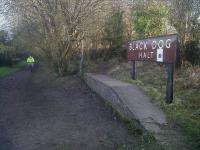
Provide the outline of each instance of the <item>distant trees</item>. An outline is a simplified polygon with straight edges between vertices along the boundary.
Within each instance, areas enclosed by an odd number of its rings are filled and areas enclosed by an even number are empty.
[[[199,39],[200,31],[200,19],[199,21],[200,13],[200,0],[181,0],[183,1],[175,0],[171,0],[170,7],[171,8],[170,11],[169,19],[171,23],[171,25],[175,27],[177,31],[181,36],[182,40],[182,44],[184,45],[188,40]]]
[[[194,65],[200,65],[200,48],[198,46],[199,42],[197,41],[188,41],[187,43],[186,41],[185,47],[186,51],[185,49],[185,57],[187,61],[189,61]]]
[[[0,33],[0,66],[12,66],[12,58],[15,57],[16,53],[16,51],[15,47],[13,47],[11,43],[12,43],[12,41],[9,37],[8,34],[9,33],[3,30],[1,30]]]
[[[163,3],[158,3],[154,1],[150,1],[152,2],[147,4],[149,5],[142,4],[138,4],[136,8],[132,11],[133,24],[134,28],[136,34],[135,37],[140,38],[145,38],[154,36],[161,35],[166,33],[166,25],[167,21],[168,9]]]
[[[131,39],[132,38],[143,38],[155,36],[165,34],[166,32],[167,19],[169,12],[169,10],[165,4],[166,3],[163,3],[151,0],[152,1],[144,2],[139,1],[131,4],[133,6],[126,5],[126,3],[123,4],[127,6],[118,6],[114,7],[112,12],[111,13],[107,18],[105,21],[103,36],[102,40],[105,45],[108,45],[114,54],[121,55],[126,55],[126,54],[122,47],[123,47],[124,42]]]
[[[104,44],[108,44],[110,48],[114,48],[121,47],[123,42],[123,32],[125,27],[123,21],[123,11],[119,10],[113,10],[112,14],[108,18],[105,22],[104,32],[103,41],[104,42],[106,43]]]
[[[39,40],[36,39],[37,43],[35,46],[45,57],[51,64],[57,72],[61,76],[68,72],[68,70],[70,63],[73,58],[74,54],[78,53],[80,46],[81,42],[84,38],[84,36],[88,26],[95,21],[91,19],[102,9],[104,1],[100,0],[75,0],[71,1],[59,0],[19,0],[17,1],[13,0],[9,0],[7,4],[9,8],[9,11],[17,13],[17,16],[20,18],[19,21],[24,22],[30,26],[34,25],[35,28],[31,28],[30,36],[31,34],[38,38]]]
[[[6,44],[7,43],[9,39],[8,34],[9,33],[4,30],[1,30],[0,33],[0,43]]]
[[[122,57],[120,56],[123,55],[123,51],[122,46],[124,42],[124,32],[126,27],[124,22],[123,17],[124,12],[122,10],[118,9],[116,9],[112,8],[112,10],[110,14],[106,19],[105,21],[102,39],[102,42],[105,48],[106,48],[104,51],[104,56],[103,54],[104,59],[111,58],[109,57],[116,56]]]
[[[183,57],[189,61],[194,60],[191,62],[198,62],[199,57],[193,56],[193,54],[198,56],[200,49],[198,46],[200,38],[200,0],[181,0],[183,1],[175,0],[171,0],[170,7],[170,12],[169,19],[172,26],[174,26],[177,31],[180,35],[181,39],[181,52]]]
[[[168,27],[171,26],[181,35],[181,40],[183,47],[183,54],[186,54],[186,44],[191,43],[187,41],[198,41],[193,43],[199,44],[200,30],[200,19],[199,0],[182,0],[184,1],[174,0],[165,1],[159,0],[155,0],[141,1],[137,0],[131,1],[113,0],[16,0],[2,0],[3,9],[0,12],[9,14],[16,24],[13,28],[13,44],[19,49],[32,49],[46,59],[54,70],[61,76],[70,71],[70,64],[78,59],[83,60],[79,58],[85,56],[85,49],[111,48],[114,53],[121,55],[120,50],[125,41],[135,38],[144,38],[168,33]]]

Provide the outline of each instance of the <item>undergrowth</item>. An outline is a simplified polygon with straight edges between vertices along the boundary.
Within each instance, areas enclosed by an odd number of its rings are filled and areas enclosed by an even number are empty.
[[[11,67],[0,67],[0,77],[4,77],[15,73],[17,71],[24,66],[25,66],[26,62],[27,61],[22,61],[18,63]]]
[[[179,126],[183,129],[184,133],[188,136],[189,142],[195,149],[200,149],[200,67],[196,67],[188,66],[180,70],[175,70],[174,80],[175,78],[174,87],[174,98],[172,104],[166,104],[165,101],[166,79],[166,67],[164,64],[160,64],[150,63],[145,62],[143,63],[137,63],[137,80],[132,80],[130,76],[130,65],[127,65],[127,63],[121,64],[116,65],[107,71],[107,74],[117,79],[137,85],[151,97],[153,102],[158,105],[166,112],[168,119],[171,123]]]

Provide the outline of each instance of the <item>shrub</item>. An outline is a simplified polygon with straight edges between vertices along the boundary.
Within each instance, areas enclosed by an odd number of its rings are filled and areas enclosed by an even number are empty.
[[[10,46],[6,46],[2,44],[0,44],[0,66],[10,66],[8,67],[12,66],[12,58],[15,57],[16,53],[16,51],[14,47]]]
[[[190,61],[193,65],[199,65],[200,63],[200,47],[198,47],[198,41],[190,41],[186,43],[185,48],[186,46],[185,56],[186,60]]]

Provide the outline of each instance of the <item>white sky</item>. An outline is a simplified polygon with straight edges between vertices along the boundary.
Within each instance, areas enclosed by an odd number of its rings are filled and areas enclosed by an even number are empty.
[[[4,29],[5,27],[5,19],[1,14],[0,16],[0,29]]]
[[[0,25],[2,25],[4,18],[3,20],[3,16],[0,15]]]
[[[9,23],[8,23],[3,15],[0,15],[0,30],[5,30],[9,32],[11,28],[10,29]]]

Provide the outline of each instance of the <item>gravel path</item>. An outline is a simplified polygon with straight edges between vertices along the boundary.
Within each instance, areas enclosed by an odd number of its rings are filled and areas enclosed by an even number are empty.
[[[130,136],[126,127],[123,122],[116,120],[111,111],[106,109],[102,101],[77,77],[69,77],[64,79],[50,80],[40,73],[31,73],[25,69],[13,75],[2,79],[0,79],[0,150],[108,150],[115,150],[122,144],[129,144],[134,145],[135,143],[134,137]]]

